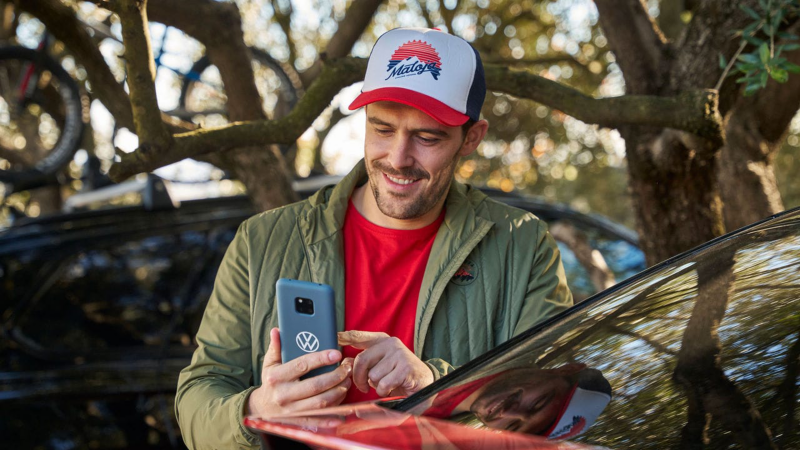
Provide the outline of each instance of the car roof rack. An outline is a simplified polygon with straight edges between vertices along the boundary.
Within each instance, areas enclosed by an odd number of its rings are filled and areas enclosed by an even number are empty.
[[[140,193],[143,207],[147,211],[174,209],[181,204],[170,197],[165,184],[161,178],[153,174],[147,174],[146,178],[138,179],[108,186],[86,192],[76,194],[66,199],[62,208],[63,212],[72,212],[79,209],[85,208],[94,203],[105,202],[129,193]]]

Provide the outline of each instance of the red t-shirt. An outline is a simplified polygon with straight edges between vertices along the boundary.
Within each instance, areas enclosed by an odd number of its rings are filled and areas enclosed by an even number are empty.
[[[347,211],[344,226],[345,290],[345,330],[378,331],[397,337],[413,352],[414,324],[419,293],[426,266],[436,234],[444,218],[444,209],[435,222],[422,228],[413,230],[398,230],[385,228],[370,222],[359,213],[351,201]],[[379,398],[373,388],[366,395],[352,385],[343,403],[352,403]],[[353,357],[362,351],[346,345],[343,349],[344,357]]]

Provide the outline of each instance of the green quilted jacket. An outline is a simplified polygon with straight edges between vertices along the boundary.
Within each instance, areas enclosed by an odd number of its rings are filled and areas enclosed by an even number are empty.
[[[351,192],[367,179],[363,161],[337,185],[323,188],[307,200],[258,214],[242,223],[220,266],[213,291],[196,337],[198,346],[188,367],[179,376],[175,407],[184,440],[191,449],[245,448],[258,446],[257,438],[242,426],[245,399],[260,383],[263,357],[269,344],[269,330],[278,325],[274,283],[282,277],[328,284],[334,287],[339,331],[344,327],[344,266],[342,236],[343,223]],[[430,367],[436,379],[572,304],[558,250],[544,223],[529,213],[492,200],[478,190],[453,181],[447,197],[445,219],[436,236],[425,271],[417,305],[414,335],[414,353]]]

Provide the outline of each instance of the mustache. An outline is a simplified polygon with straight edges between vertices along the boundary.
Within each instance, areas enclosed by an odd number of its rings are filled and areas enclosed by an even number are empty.
[[[398,170],[381,161],[373,161],[372,164],[373,168],[393,177],[412,179],[430,179],[430,174],[421,169],[415,168],[410,168],[402,170]]]

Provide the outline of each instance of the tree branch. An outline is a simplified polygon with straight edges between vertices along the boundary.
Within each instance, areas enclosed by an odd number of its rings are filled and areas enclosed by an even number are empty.
[[[18,3],[23,10],[31,14],[41,21],[52,35],[64,44],[86,70],[88,79],[92,89],[92,94],[98,98],[109,111],[119,124],[128,128],[133,128],[133,116],[129,99],[122,86],[115,78],[105,61],[96,44],[86,30],[85,26],[76,18],[73,9],[58,0],[38,0]],[[110,5],[102,4],[105,8]]]
[[[489,89],[532,100],[550,106],[587,123],[613,128],[625,125],[642,125],[663,128],[672,128],[692,133],[716,143],[722,143],[721,119],[717,110],[717,93],[712,90],[696,90],[684,92],[675,97],[628,95],[617,97],[595,99],[576,90],[553,81],[524,72],[511,70],[502,66],[486,65],[485,70]]]
[[[367,27],[378,8],[382,2],[381,0],[354,0],[346,12],[344,17],[338,24],[338,28],[326,46],[324,52],[327,58],[338,58],[346,56]],[[318,77],[322,70],[323,62],[319,56],[312,66],[300,75],[302,81],[304,86],[308,86]]]
[[[611,128],[629,124],[674,128],[696,134],[712,141],[721,141],[720,123],[715,104],[715,92],[708,90],[689,91],[676,97],[635,96],[595,99],[574,89],[526,72],[514,71],[502,66],[486,65],[487,84],[489,89],[536,101],[550,106],[585,122]],[[290,114],[279,120],[242,122],[176,135],[174,147],[160,155],[146,155],[138,150],[124,158],[122,162],[112,167],[112,178],[118,180],[143,171],[149,171],[185,158],[236,147],[268,144],[289,144],[295,141],[311,124],[341,89],[363,79],[367,63],[365,59],[347,57],[326,63],[322,72]]]
[[[168,151],[158,154],[136,151],[125,156],[120,163],[112,166],[110,173],[112,179],[121,180],[140,172],[147,172],[182,159],[212,152],[268,143],[283,144],[291,144],[306,130],[328,105],[333,97],[343,88],[362,79],[366,68],[365,60],[350,58],[345,58],[326,64],[321,74],[291,112],[281,119],[269,121],[264,120],[232,123],[222,127],[203,129],[187,133],[176,135],[174,144]]]
[[[122,26],[123,42],[125,46],[125,58],[127,63],[128,81],[135,128],[140,142],[139,149],[151,149],[159,153],[169,148],[172,144],[172,138],[161,120],[161,113],[157,102],[154,82],[155,74],[155,63],[152,57],[146,11],[147,0],[119,0],[119,14]]]
[[[594,0],[599,12],[600,24],[621,69],[625,80],[627,93],[634,94],[656,94],[664,71],[660,69],[664,61],[666,41],[663,35],[648,14],[642,0]]]
[[[590,76],[597,76],[597,74],[592,73],[589,69],[587,65],[581,62],[572,56],[568,55],[560,55],[555,56],[536,58],[512,59],[496,57],[489,57],[482,60],[484,64],[494,64],[512,67],[530,66],[550,64],[567,63],[572,67],[574,67]]]

